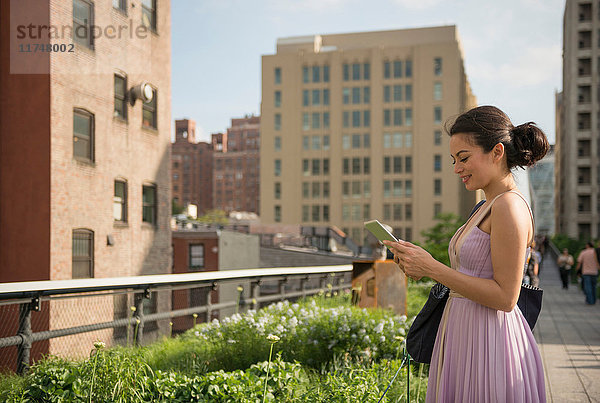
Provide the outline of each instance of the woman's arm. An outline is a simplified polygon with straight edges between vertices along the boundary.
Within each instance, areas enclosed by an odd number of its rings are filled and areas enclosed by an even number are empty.
[[[439,282],[465,297],[481,304],[497,310],[511,311],[517,303],[525,260],[526,250],[530,238],[531,222],[528,210],[518,195],[507,193],[496,201],[491,212],[491,254],[493,269],[493,279],[487,279],[470,276],[456,271],[437,261],[423,249],[407,242],[401,241],[397,243],[385,241],[384,243],[392,248],[394,253],[399,260],[399,265],[409,277],[417,279],[426,276]]]

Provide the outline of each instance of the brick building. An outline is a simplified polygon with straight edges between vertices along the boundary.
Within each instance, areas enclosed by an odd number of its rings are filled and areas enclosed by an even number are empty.
[[[220,133],[211,135],[214,152],[214,179],[213,206],[226,212],[237,211],[242,211],[258,213],[259,209],[259,168],[260,116],[249,116],[242,118],[233,118],[230,126],[225,134]]]
[[[198,142],[196,136],[195,121],[187,119],[175,120],[175,141],[171,146],[172,192],[173,200],[178,204],[184,206],[191,204],[197,205],[199,215],[213,208],[213,145],[206,142]]]
[[[47,1],[1,1],[0,18],[0,91],[2,95],[0,112],[0,282],[123,276],[168,273],[171,265],[169,216],[170,204],[169,154],[171,89],[171,28],[170,1],[137,2],[102,0]],[[71,321],[100,322],[117,318],[130,302],[107,297],[106,301],[94,301],[94,306],[66,309],[56,301],[35,314],[45,317],[34,323],[34,330],[68,327]],[[70,336],[33,345],[32,358],[37,359],[40,353],[53,353],[69,348]],[[54,37],[37,35],[38,30],[29,30],[24,38],[18,36],[16,28],[20,26],[57,27]],[[75,336],[81,346],[90,339],[110,340],[110,330]],[[33,46],[41,43],[55,48],[53,52],[19,52],[19,46]],[[90,35],[95,27],[101,28],[102,36]],[[166,300],[148,302],[153,306],[170,303]]]

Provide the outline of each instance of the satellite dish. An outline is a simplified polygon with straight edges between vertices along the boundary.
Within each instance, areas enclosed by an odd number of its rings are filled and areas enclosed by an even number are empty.
[[[131,106],[133,106],[136,100],[141,99],[145,103],[151,102],[154,94],[154,90],[151,85],[146,82],[143,82],[133,87],[129,91],[129,98]]]

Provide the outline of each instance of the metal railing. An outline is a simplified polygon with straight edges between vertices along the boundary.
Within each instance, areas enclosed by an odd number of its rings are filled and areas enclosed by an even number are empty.
[[[331,266],[252,269],[128,277],[6,283],[0,284],[0,337],[0,361],[5,366],[9,365],[7,355],[2,354],[7,348],[16,347],[16,371],[21,374],[29,368],[32,348],[36,342],[45,342],[50,345],[52,339],[109,329],[116,333],[104,337],[112,336],[114,344],[119,344],[116,329],[126,327],[127,345],[132,325],[134,325],[132,340],[139,345],[143,343],[145,324],[189,316],[194,316],[194,324],[199,314],[204,314],[206,321],[210,321],[214,313],[221,313],[228,308],[257,308],[270,302],[309,296],[321,292],[333,292],[350,288],[352,265]],[[190,300],[173,310],[177,294],[188,291],[192,295],[191,290],[202,290],[203,301],[196,301],[192,304]],[[213,291],[227,287],[235,291],[229,295],[234,299],[214,302],[215,295]],[[169,336],[173,330],[172,320],[168,326],[154,326],[152,332]],[[148,301],[159,292],[164,294],[160,302],[148,307]],[[59,324],[60,320],[75,320],[79,318],[89,323]],[[42,352],[51,353],[59,349],[45,346]],[[34,331],[31,315],[35,313],[38,319]],[[71,343],[63,348],[66,353],[75,350]],[[119,297],[125,297],[120,309],[115,306]],[[109,316],[114,320],[101,320]],[[77,309],[76,303],[83,305]],[[133,307],[129,302],[133,299]]]

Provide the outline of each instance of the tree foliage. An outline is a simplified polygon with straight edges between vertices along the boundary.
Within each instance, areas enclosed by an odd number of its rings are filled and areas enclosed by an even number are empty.
[[[172,215],[176,215],[184,213],[185,209],[185,207],[184,206],[179,204],[175,199],[172,199]]]
[[[205,212],[205,214],[199,217],[198,216],[198,221],[202,223],[209,224],[219,224],[224,225],[229,223],[229,220],[225,211],[218,209],[213,209]]]
[[[449,266],[450,264],[448,253],[448,247],[451,239],[454,234],[463,223],[460,217],[452,213],[442,213],[437,215],[435,219],[438,222],[434,226],[421,232],[421,234],[424,238],[423,248],[427,250],[435,259]]]

